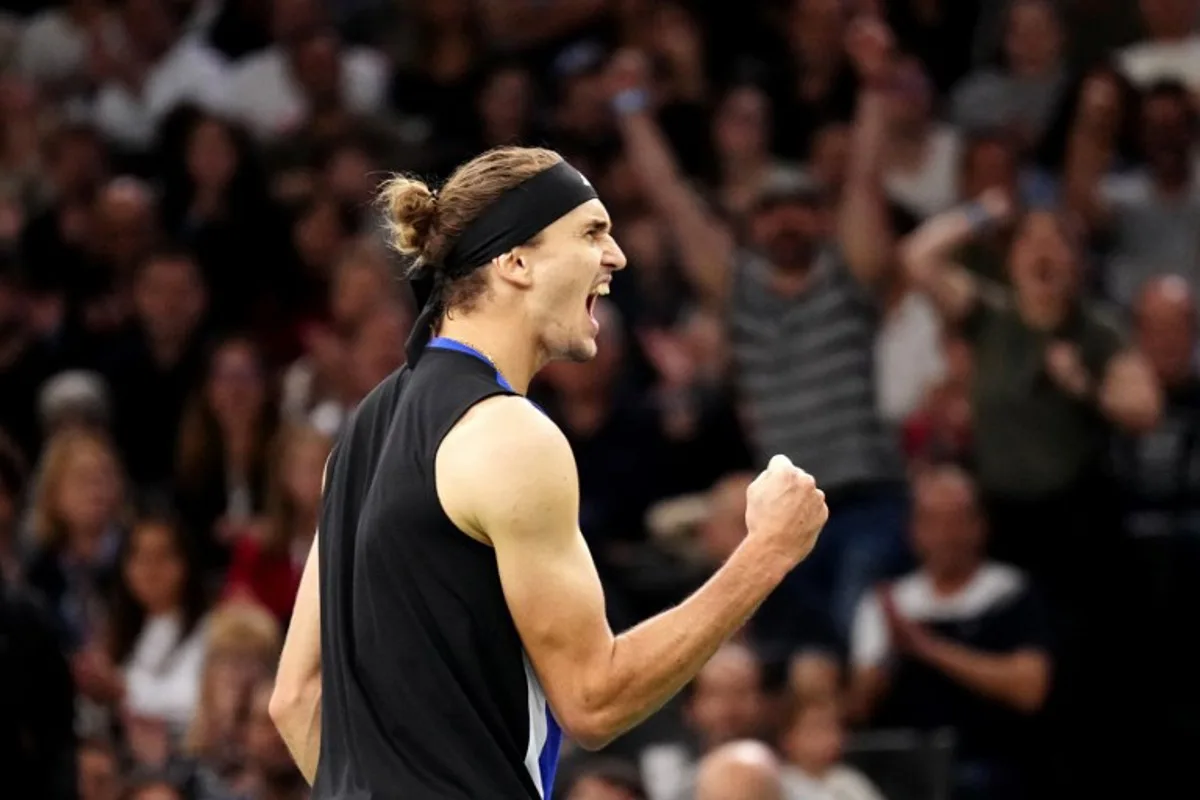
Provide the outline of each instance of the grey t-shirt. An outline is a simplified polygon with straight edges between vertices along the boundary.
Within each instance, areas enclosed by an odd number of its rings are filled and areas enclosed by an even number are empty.
[[[903,476],[899,443],[883,424],[877,410],[874,351],[880,315],[873,298],[854,278],[835,251],[819,255],[810,284],[798,296],[781,296],[771,285],[771,266],[758,255],[739,253],[730,311],[730,327],[739,393],[748,410],[750,439],[761,462],[780,452],[819,478],[824,487],[834,489],[860,483],[889,481]]]
[[[995,69],[987,69],[970,74],[954,88],[951,100],[951,115],[955,123],[968,130],[1009,129],[1020,131],[1034,141],[1044,130],[1056,108],[1066,86],[1066,76],[1060,69],[1048,77],[1037,79],[1021,79]]]
[[[1194,181],[1180,197],[1166,197],[1157,190],[1150,175],[1142,169],[1123,174],[1111,176],[1103,181],[1100,188],[1101,198],[1111,212],[1107,253],[1103,261],[1102,279],[1106,293],[1119,305],[1129,308],[1145,281],[1158,275],[1173,273],[1186,278],[1195,290],[1200,291],[1200,182]]]

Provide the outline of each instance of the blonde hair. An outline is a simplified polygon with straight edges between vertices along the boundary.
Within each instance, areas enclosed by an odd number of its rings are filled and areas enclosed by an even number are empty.
[[[559,154],[547,149],[509,146],[494,148],[459,166],[437,193],[421,179],[404,175],[392,177],[379,188],[379,203],[384,211],[390,242],[395,250],[412,259],[410,277],[431,277],[446,284],[445,308],[468,307],[487,285],[482,273],[476,272],[454,279],[439,271],[441,262],[470,223],[506,191],[563,160]]]
[[[71,460],[81,449],[92,448],[99,451],[111,462],[120,495],[124,491],[125,479],[122,466],[115,448],[107,435],[93,428],[72,426],[61,430],[52,437],[46,447],[40,463],[40,471],[33,494],[31,509],[31,530],[36,543],[47,548],[55,548],[61,544],[66,534],[66,527],[58,506],[63,480]]]
[[[212,713],[215,684],[213,666],[221,658],[231,654],[248,655],[260,661],[268,674],[272,672],[282,647],[282,632],[279,624],[273,615],[260,605],[247,601],[239,600],[224,603],[211,613],[208,620],[206,634],[207,649],[200,684],[200,696],[192,722],[185,737],[184,747],[189,754],[202,756],[215,749],[218,743],[211,741],[214,734]]]

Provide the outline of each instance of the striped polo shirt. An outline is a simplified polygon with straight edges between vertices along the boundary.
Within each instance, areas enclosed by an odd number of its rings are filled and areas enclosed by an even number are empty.
[[[816,477],[827,490],[900,479],[903,468],[899,444],[877,415],[874,350],[880,312],[873,296],[857,282],[835,251],[829,250],[818,256],[811,282],[799,295],[783,296],[771,287],[771,265],[762,257],[744,250],[737,255],[729,318],[738,390],[747,416],[749,438],[761,463],[780,452]]]

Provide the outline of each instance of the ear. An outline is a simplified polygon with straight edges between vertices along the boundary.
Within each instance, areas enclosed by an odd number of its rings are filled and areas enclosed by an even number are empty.
[[[527,254],[522,252],[520,247],[494,258],[493,265],[498,279],[517,288],[528,288],[532,281],[532,272]]]

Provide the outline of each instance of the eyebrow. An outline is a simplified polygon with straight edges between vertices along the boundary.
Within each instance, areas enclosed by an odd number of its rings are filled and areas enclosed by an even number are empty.
[[[587,234],[608,232],[611,228],[611,222],[605,219],[593,218],[586,223],[582,229],[582,233]]]

